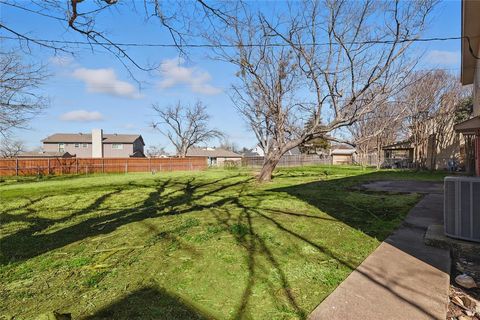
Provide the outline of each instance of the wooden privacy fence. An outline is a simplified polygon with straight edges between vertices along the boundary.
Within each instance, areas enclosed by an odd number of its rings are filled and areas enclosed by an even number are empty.
[[[376,153],[369,153],[365,154],[361,153],[362,154],[357,154],[355,157],[355,162],[361,165],[366,166],[377,166],[380,162],[380,166],[384,161],[383,153],[380,154],[380,158]]]
[[[7,176],[50,175],[77,174],[104,173],[152,172],[153,171],[182,171],[201,170],[207,168],[207,159],[202,157],[191,157],[189,158],[14,158],[10,159],[4,158],[0,159],[0,176]]]
[[[332,164],[332,160],[330,156],[325,157],[321,158],[317,155],[305,155],[286,155],[282,156],[277,166],[279,167],[283,167],[302,166],[306,165],[327,164]],[[242,166],[247,167],[259,167],[263,166],[264,157],[243,157],[242,160]]]

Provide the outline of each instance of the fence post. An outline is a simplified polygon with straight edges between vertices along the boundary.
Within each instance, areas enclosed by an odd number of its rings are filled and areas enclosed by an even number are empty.
[[[125,173],[128,173],[128,159],[126,159],[125,166]]]
[[[50,175],[50,158],[48,158],[47,161],[48,168],[47,169],[47,175]]]
[[[105,171],[104,157],[103,159],[102,157],[102,173],[106,172]]]
[[[152,171],[151,168],[151,158],[148,158],[148,171],[151,172]]]
[[[79,170],[78,166],[79,168],[78,163],[78,158],[75,158],[76,172],[77,175],[78,173],[78,168]]]
[[[16,158],[16,169],[15,167],[16,176],[18,176],[18,158]]]

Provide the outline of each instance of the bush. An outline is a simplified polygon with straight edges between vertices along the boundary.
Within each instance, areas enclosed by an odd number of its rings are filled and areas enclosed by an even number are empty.
[[[224,163],[224,168],[227,169],[238,169],[240,165],[240,162],[238,161],[229,160],[225,160]]]

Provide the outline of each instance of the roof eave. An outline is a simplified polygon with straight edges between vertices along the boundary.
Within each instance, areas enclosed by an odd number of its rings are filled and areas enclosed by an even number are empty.
[[[461,5],[462,6],[461,11],[461,30],[462,39],[461,52],[461,83],[464,85],[472,84],[474,79],[474,70],[476,66],[476,60],[470,51],[470,47],[475,51],[479,46],[479,42],[480,20],[476,15],[480,10],[480,1],[468,0],[462,0]]]
[[[476,116],[478,117],[475,117],[457,124],[454,126],[454,130],[457,132],[465,134],[474,134],[480,131],[480,116]]]

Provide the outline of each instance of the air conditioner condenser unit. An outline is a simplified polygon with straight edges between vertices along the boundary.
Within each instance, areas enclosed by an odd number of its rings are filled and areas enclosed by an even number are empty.
[[[480,177],[462,177],[446,177],[444,180],[444,218],[445,234],[450,237],[460,239],[471,241],[480,242]]]

